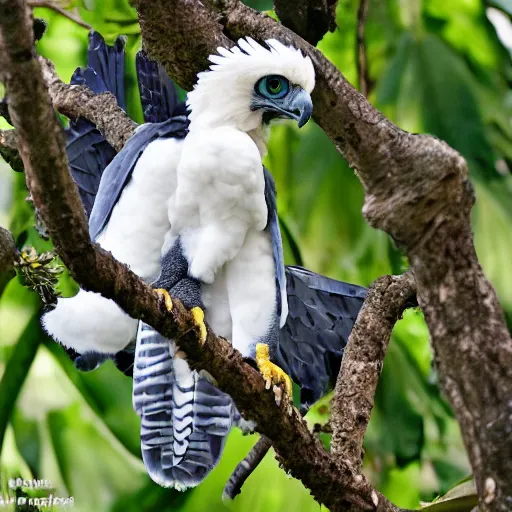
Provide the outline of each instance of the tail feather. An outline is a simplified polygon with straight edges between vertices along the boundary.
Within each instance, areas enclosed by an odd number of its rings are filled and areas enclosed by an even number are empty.
[[[86,214],[90,215],[102,175],[104,170],[116,155],[115,151],[96,128],[94,124],[84,118],[79,118],[70,122],[69,127],[66,131],[67,141],[66,147],[72,176],[78,187],[80,195]],[[124,68],[125,46],[124,38],[118,37],[113,47],[106,45],[104,39],[99,33],[92,31],[89,35],[88,64],[87,68],[78,68],[74,73],[71,80],[71,85],[85,85],[95,93],[111,92],[115,95],[119,105],[125,110]]]
[[[162,65],[155,61],[149,59],[144,52],[140,51],[136,57],[136,65],[139,89],[144,118],[145,122],[158,123],[163,122],[171,117],[181,115],[186,115],[186,107],[184,103],[179,101],[177,96],[176,87],[170,79]]]
[[[216,465],[220,457],[227,436],[232,426],[240,417],[230,397],[196,372],[190,370],[186,361],[175,356],[176,346],[141,321],[139,328],[135,356],[133,398],[134,408],[141,418],[141,447],[143,459],[151,478],[160,485],[181,490],[198,485]]]
[[[97,32],[91,31],[89,38],[88,56],[87,60],[89,69],[90,67],[100,76],[104,83],[105,87],[105,91],[97,91],[93,89],[95,93],[108,91],[114,94],[119,105],[126,111],[125,89],[124,85],[125,55],[126,38],[122,36],[116,38],[113,46],[106,45],[103,37]]]

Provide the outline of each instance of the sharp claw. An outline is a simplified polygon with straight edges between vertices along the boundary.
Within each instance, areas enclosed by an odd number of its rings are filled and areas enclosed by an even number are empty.
[[[277,405],[280,406],[282,400],[283,394],[282,388],[278,386],[274,385],[273,387],[273,391],[275,395],[275,400]]]
[[[193,316],[194,322],[199,328],[200,334],[200,342],[202,346],[205,342],[207,337],[207,331],[206,326],[204,322],[204,311],[199,307],[195,307],[190,310]]]
[[[269,360],[269,349],[268,345],[260,343],[256,345],[256,363],[265,380],[265,387],[268,391],[272,386],[275,396],[277,405],[280,405],[282,400],[283,394],[287,394],[288,400],[292,400],[293,396],[293,390],[290,377],[280,368]],[[284,383],[284,390],[280,387]]]
[[[168,292],[164,289],[162,288],[158,288],[160,289],[155,289],[155,291],[159,297],[161,299],[164,301],[167,311],[171,312],[173,308],[173,304],[172,299]]]

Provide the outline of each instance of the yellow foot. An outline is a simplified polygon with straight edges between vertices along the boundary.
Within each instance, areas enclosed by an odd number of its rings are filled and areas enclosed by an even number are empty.
[[[170,313],[173,309],[173,305],[172,300],[169,294],[165,289],[161,288],[157,289],[155,289],[155,291],[159,297],[161,299],[164,301],[166,308]]]
[[[280,384],[285,384],[285,392],[289,400],[293,399],[292,383],[290,377],[279,367],[270,361],[269,356],[269,348],[267,344],[259,343],[256,346],[256,363],[266,383],[266,390],[273,386],[277,404],[280,405],[282,396],[282,391]]]
[[[194,322],[199,328],[200,332],[200,343],[203,344],[205,343],[207,336],[207,331],[206,326],[204,322],[204,311],[199,307],[195,307],[190,310],[193,316]]]

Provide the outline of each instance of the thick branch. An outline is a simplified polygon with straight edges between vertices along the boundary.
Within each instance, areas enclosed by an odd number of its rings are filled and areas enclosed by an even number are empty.
[[[194,367],[206,369],[216,378],[221,389],[230,394],[245,417],[256,422],[261,432],[271,439],[284,466],[296,477],[303,480],[315,496],[333,511],[342,511],[350,502],[364,510],[397,511],[395,507],[373,489],[365,478],[360,475],[356,478],[350,467],[342,461],[336,461],[324,450],[319,440],[311,434],[297,410],[284,404],[279,408],[275,405],[273,393],[268,391],[260,374],[244,362],[242,356],[223,339],[216,337],[209,329],[207,341],[201,346],[198,332],[191,315],[179,301],[174,301],[173,314],[168,314],[154,292],[127,268],[91,242],[87,229],[87,224],[75,186],[69,174],[62,132],[51,103],[38,59],[34,57],[32,46],[31,21],[24,0],[0,0],[0,32],[3,49],[0,53],[0,69],[8,90],[12,120],[18,134],[21,154],[25,165],[27,182],[35,204],[39,209],[57,249],[73,276],[83,287],[113,299],[131,316],[143,319],[168,338],[177,339]]]
[[[332,405],[331,424],[333,432],[331,443],[331,453],[336,457],[342,457],[349,461],[356,470],[360,471],[363,455],[363,440],[374,403],[374,399],[378,381],[393,328],[408,303],[415,296],[415,283],[411,272],[400,276],[384,276],[373,283],[351,333],[348,344],[345,350],[341,368],[337,381]]]
[[[198,37],[179,30],[180,19],[192,20],[199,14],[202,20],[207,12],[199,0],[178,0],[147,2],[139,0],[138,5],[143,35],[149,54],[158,59],[164,58],[168,71],[182,86],[190,87],[196,78],[194,72],[205,68],[205,59],[222,40],[227,46],[240,37],[249,35],[257,39],[277,38],[308,53],[315,64],[317,83],[313,94],[314,118],[357,172],[366,192],[364,214],[371,225],[389,233],[408,256],[418,286],[418,300],[424,312],[431,336],[442,387],[449,398],[460,423],[464,441],[469,454],[483,509],[509,511],[512,497],[512,343],[494,290],[483,274],[475,253],[470,225],[470,215],[473,197],[466,164],[459,154],[443,142],[431,136],[409,134],[396,127],[371,106],[321,53],[274,20],[247,7],[237,0],[217,0],[221,24],[213,21]],[[496,484],[495,497],[483,503],[490,482]],[[171,64],[165,55],[179,56],[179,63]],[[180,62],[187,62],[186,71],[180,70]],[[166,37],[170,31],[175,37]]]
[[[276,13],[283,24],[314,46],[320,41],[327,32],[334,32],[336,28],[336,6],[339,0],[275,0],[274,3]]]
[[[45,59],[40,58],[44,78],[47,84],[54,107],[62,114],[72,119],[84,117],[93,122],[112,146],[119,152],[138,125],[118,106],[115,96],[110,93],[94,94],[91,90],[84,86],[71,85],[63,83],[56,74],[53,64]]]

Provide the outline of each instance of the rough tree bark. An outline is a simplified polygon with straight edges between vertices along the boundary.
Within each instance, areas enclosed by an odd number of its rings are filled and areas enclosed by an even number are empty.
[[[23,164],[19,155],[18,148],[18,141],[17,136],[14,130],[0,130],[0,156],[10,165],[12,169],[18,172],[24,172]]]
[[[4,289],[6,284],[13,276],[13,269],[17,254],[17,250],[12,236],[9,231],[1,227],[0,228],[0,293]]]
[[[387,231],[408,256],[416,279],[418,299],[429,328],[441,383],[456,413],[473,468],[482,510],[507,511],[512,508],[512,344],[494,291],[483,274],[474,250],[469,215],[474,200],[464,160],[443,142],[432,137],[405,133],[387,120],[369,104],[319,52],[282,25],[234,0],[214,0],[207,9],[199,0],[137,0],[145,47],[150,55],[161,60],[180,85],[190,88],[197,72],[207,67],[207,56],[219,45],[229,46],[239,37],[247,35],[261,39],[276,37],[299,48],[312,57],[318,77],[313,99],[315,105],[314,118],[357,172],[366,192],[364,213],[371,225]],[[43,174],[48,166],[37,161],[39,145],[61,145],[61,138],[51,143],[29,129],[28,99],[21,97],[11,108],[19,114],[14,117],[21,143],[20,148],[31,186],[38,192],[33,198],[45,217],[60,253],[80,283],[117,301],[128,313],[143,318],[168,337],[176,337],[191,328],[190,317],[177,303],[173,315],[163,315],[152,292],[128,271],[90,243],[84,220],[72,216],[77,194],[64,174],[65,154],[57,147],[49,156],[60,171],[50,178]],[[273,441],[284,465],[310,488],[315,496],[333,510],[342,510],[347,500],[369,510],[396,510],[382,497],[376,494],[345,460],[338,460],[323,452],[296,415],[278,414],[257,373],[250,369],[226,343],[210,334],[204,349],[197,345],[197,333],[190,331],[180,341],[191,358],[218,378],[221,388],[232,394],[242,411],[262,425],[262,432]],[[13,12],[24,7],[22,0],[0,0],[0,26],[9,56],[10,88],[22,87],[25,98],[42,98],[48,107],[42,81],[36,86],[20,80],[26,72],[39,73],[30,57],[28,29],[13,34],[12,29],[28,21],[13,18]],[[58,191],[53,205],[44,203],[52,187]],[[80,229],[79,235],[69,234],[74,224]],[[255,410],[253,400],[261,400],[261,410]],[[209,9],[213,4],[218,12],[214,15]],[[82,251],[77,251],[72,242],[77,242]]]
[[[331,453],[336,457],[343,457],[350,462],[356,470],[360,472],[363,456],[363,440],[373,407],[377,385],[394,325],[416,294],[416,286],[412,273],[408,272],[400,276],[383,276],[372,284],[349,338],[342,362],[342,366],[336,383],[335,392],[331,407],[332,412],[330,424],[333,432],[331,443]]]
[[[116,151],[120,151],[137,126],[135,122],[118,106],[115,96],[107,92],[96,95],[86,87],[66,84],[59,79],[52,63],[40,57],[40,62],[43,73],[54,107],[61,113],[72,119],[85,116],[93,122]]]

